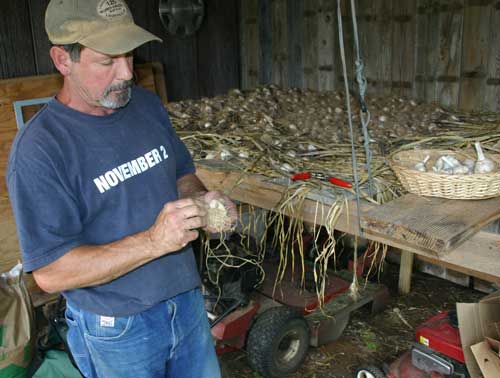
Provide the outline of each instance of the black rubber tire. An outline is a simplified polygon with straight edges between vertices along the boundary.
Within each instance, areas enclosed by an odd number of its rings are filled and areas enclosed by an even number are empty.
[[[375,366],[367,366],[365,367],[359,368],[356,372],[354,377],[357,378],[386,378],[386,374],[379,368]]]
[[[310,340],[309,328],[306,320],[294,309],[284,306],[280,306],[271,308],[258,316],[251,328],[248,335],[246,348],[248,361],[252,368],[262,375],[267,378],[281,378],[293,373],[298,370],[304,359],[307,354]]]

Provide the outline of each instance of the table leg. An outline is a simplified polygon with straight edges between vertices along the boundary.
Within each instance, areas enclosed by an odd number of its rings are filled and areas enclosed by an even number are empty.
[[[401,258],[399,278],[399,294],[409,294],[411,287],[411,280],[413,268],[414,253],[408,251],[402,250],[401,253]]]

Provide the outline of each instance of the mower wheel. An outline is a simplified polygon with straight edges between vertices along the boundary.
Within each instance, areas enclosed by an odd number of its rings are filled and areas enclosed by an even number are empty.
[[[249,332],[246,349],[248,361],[252,368],[267,378],[279,378],[284,377],[298,370],[306,355],[308,350],[310,339],[309,329],[307,321],[294,309],[284,306],[280,306],[271,308],[259,315],[252,326]]]
[[[355,375],[356,378],[386,378],[386,374],[380,369],[378,367],[372,366],[369,366],[358,369]]]

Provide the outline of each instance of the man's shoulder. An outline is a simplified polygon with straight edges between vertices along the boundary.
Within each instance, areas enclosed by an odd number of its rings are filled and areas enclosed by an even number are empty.
[[[29,146],[33,143],[37,141],[42,135],[46,133],[47,126],[51,123],[47,122],[50,118],[50,113],[48,109],[47,105],[46,105],[41,109],[19,130],[17,134],[14,142],[17,147],[21,145],[25,146]]]

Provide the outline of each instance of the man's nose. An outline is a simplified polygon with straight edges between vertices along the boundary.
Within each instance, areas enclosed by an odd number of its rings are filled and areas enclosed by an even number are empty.
[[[131,58],[127,56],[122,56],[117,58],[117,79],[122,80],[132,80],[133,76],[133,63]]]

